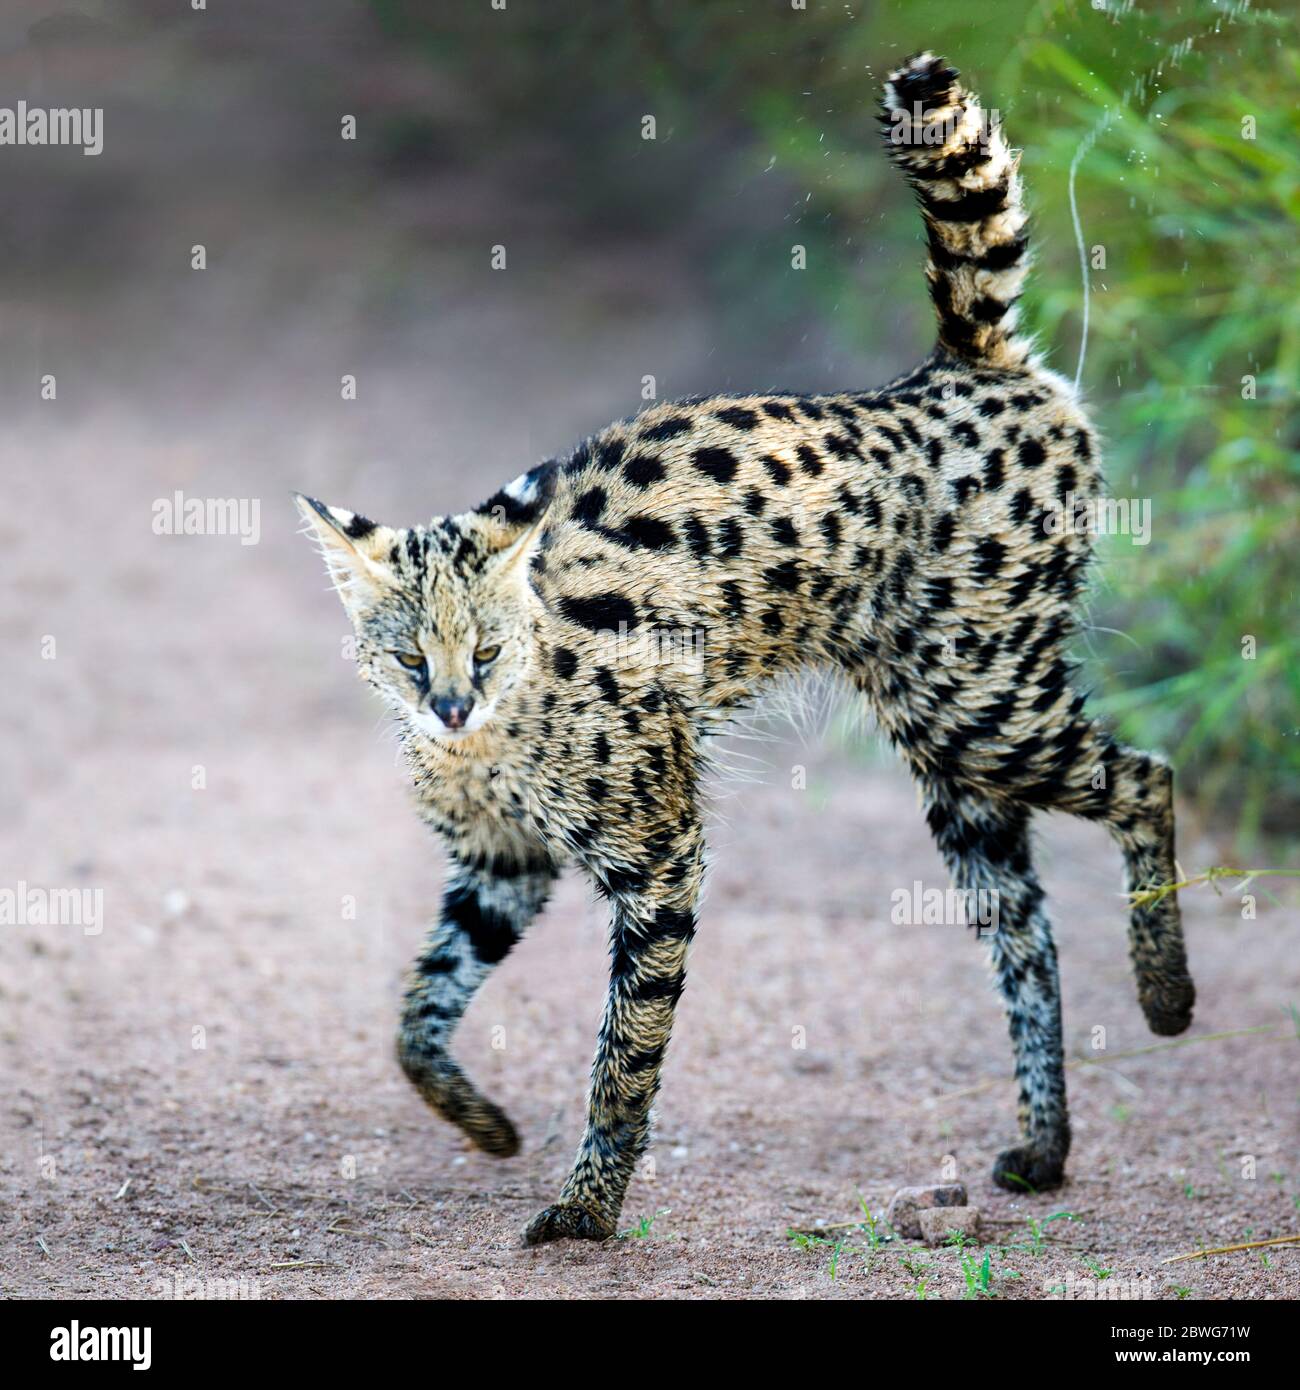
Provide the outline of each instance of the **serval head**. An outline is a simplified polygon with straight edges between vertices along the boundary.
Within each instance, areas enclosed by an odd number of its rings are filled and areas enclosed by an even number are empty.
[[[397,530],[297,493],[295,499],[326,560],[328,571],[354,629],[359,670],[401,718],[423,735],[446,744],[470,738],[491,721],[504,696],[525,679],[532,664],[534,627],[539,602],[529,583],[530,562],[541,539],[556,477],[555,464],[543,464],[520,477],[472,512],[435,519],[427,525]]]

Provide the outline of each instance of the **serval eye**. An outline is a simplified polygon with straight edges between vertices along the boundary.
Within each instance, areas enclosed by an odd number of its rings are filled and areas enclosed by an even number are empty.
[[[498,657],[501,649],[499,645],[491,645],[478,648],[474,654],[475,662],[479,665],[488,665]]]
[[[425,656],[407,652],[395,652],[394,654],[398,662],[406,669],[414,671],[425,667]]]

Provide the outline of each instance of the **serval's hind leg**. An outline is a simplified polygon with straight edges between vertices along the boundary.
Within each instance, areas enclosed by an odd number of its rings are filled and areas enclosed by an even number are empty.
[[[1130,892],[1176,882],[1172,772],[1166,764],[1150,755],[1120,748],[1115,766],[1117,796],[1106,824],[1123,849],[1126,867],[1126,886]],[[1171,1036],[1185,1031],[1191,1022],[1196,993],[1189,971],[1177,892],[1170,892],[1156,902],[1131,908],[1129,935],[1131,960],[1137,978],[1139,1001],[1152,1032]]]
[[[1120,745],[1105,730],[1082,716],[1077,716],[1056,738],[1061,747],[1074,749],[1070,767],[1053,785],[1042,803],[1102,822],[1120,846],[1125,860],[1125,885],[1129,893],[1177,882],[1172,771],[1159,757]],[[1171,892],[1145,906],[1130,906],[1129,947],[1141,1007],[1152,1032],[1161,1035],[1181,1034],[1191,1022],[1195,991],[1189,971],[1177,893]]]
[[[1042,1190],[1060,1185],[1071,1141],[1065,1087],[1058,966],[1041,888],[1031,859],[1030,812],[1023,807],[990,799],[951,781],[924,781],[927,820],[957,889],[989,895],[996,914],[989,940],[993,972],[1004,1001],[1014,1051],[1022,1142],[1002,1154],[994,1165],[993,1182],[1011,1191]]]

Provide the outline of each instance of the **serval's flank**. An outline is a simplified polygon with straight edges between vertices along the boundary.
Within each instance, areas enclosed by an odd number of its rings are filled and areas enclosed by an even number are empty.
[[[930,826],[958,888],[998,893],[991,963],[1008,1015],[1020,1096],[1020,1140],[995,1160],[993,1180],[1014,1190],[1059,1185],[1069,1146],[1056,955],[1030,848],[1034,810],[1063,810],[1104,823],[1121,846],[1131,889],[1175,879],[1171,770],[1157,757],[1121,746],[1086,715],[1066,651],[1091,545],[1085,530],[1044,523],[1068,498],[1092,500],[1101,492],[1098,441],[1070,386],[1041,365],[1014,320],[1028,261],[1018,156],[944,61],[924,53],[891,74],[882,103],[889,152],[915,191],[926,229],[939,342],[924,363],[883,389],[812,396],[768,392],[658,404],[528,471],[472,512],[401,530],[300,497],[355,630],[360,670],[396,712],[422,818],[445,839],[451,862],[442,910],[412,970],[398,1042],[400,1064],[431,1107],[492,1155],[511,1156],[520,1142],[506,1114],[478,1092],[450,1055],[451,1033],[475,992],[531,924],[564,866],[578,863],[611,903],[611,974],[581,1143],[564,1189],[526,1228],[528,1242],[614,1234],[627,1184],[644,1149],[696,918],[704,854],[703,744],[776,675],[804,667],[838,670],[858,689],[917,778]],[[1130,945],[1141,1005],[1154,1032],[1173,1035],[1188,1027],[1194,998],[1175,895],[1131,912]]]

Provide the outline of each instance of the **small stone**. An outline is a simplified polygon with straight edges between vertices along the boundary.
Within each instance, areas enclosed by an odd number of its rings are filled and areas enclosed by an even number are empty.
[[[950,1183],[920,1187],[903,1187],[895,1193],[886,1212],[886,1220],[899,1235],[907,1239],[921,1239],[919,1216],[920,1211],[936,1208],[965,1207],[968,1199],[964,1183]]]
[[[185,890],[178,887],[168,890],[163,894],[162,905],[165,916],[172,919],[184,916],[190,905],[190,899]]]
[[[978,1238],[980,1215],[977,1208],[966,1206],[923,1208],[919,1213],[920,1234],[928,1246],[945,1245],[955,1231],[972,1240]]]

